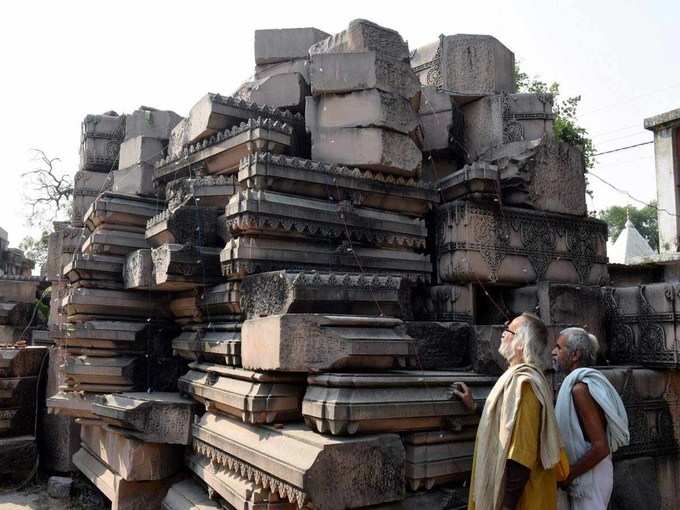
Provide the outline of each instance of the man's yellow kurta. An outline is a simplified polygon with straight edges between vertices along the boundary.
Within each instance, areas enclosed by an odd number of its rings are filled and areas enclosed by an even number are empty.
[[[569,465],[565,453],[561,452],[560,463],[550,469],[543,469],[540,459],[540,445],[541,405],[529,383],[523,383],[520,401],[507,458],[516,462],[530,469],[530,476],[517,506],[517,510],[552,510],[556,508],[557,488],[557,481],[565,479],[568,474]],[[473,478],[470,488],[468,510],[487,510],[476,508],[473,490],[476,453],[473,462]]]

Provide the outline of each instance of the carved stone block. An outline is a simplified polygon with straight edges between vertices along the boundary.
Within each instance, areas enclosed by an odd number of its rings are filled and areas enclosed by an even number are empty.
[[[148,247],[143,233],[103,229],[104,228],[97,228],[84,240],[81,250],[83,254],[94,255],[103,255],[117,257],[124,256],[133,251]]]
[[[459,34],[450,36],[440,36],[439,40],[415,50],[411,58],[411,65],[419,77],[422,84],[440,87],[452,95],[458,104],[464,104],[484,96],[515,91],[515,85],[513,80],[515,61],[514,54],[494,37],[486,35]]]
[[[486,153],[483,158],[491,161],[497,167],[504,204],[531,208],[551,212],[583,216],[587,215],[584,157],[580,149],[572,145],[549,138],[528,142],[519,142],[507,144]]]
[[[136,196],[149,197],[153,197],[157,195],[153,182],[154,168],[153,164],[149,163],[141,162],[121,168],[112,172],[113,180],[111,188],[112,192]]]
[[[0,378],[0,436],[21,436],[35,433],[36,407],[38,403],[36,399],[38,376],[27,376],[25,377],[12,377]]]
[[[243,323],[241,354],[243,367],[254,370],[269,370],[293,372],[313,372],[321,370],[364,368],[390,368],[414,363],[414,342],[400,327],[403,323],[398,319],[374,317],[318,315],[312,314],[286,314],[247,320]]]
[[[118,231],[141,232],[145,231],[147,221],[165,208],[162,201],[143,197],[105,192],[97,197],[86,213],[84,219],[87,228],[90,233],[98,228]]]
[[[69,263],[64,266],[63,273],[70,285],[81,287],[92,287],[117,289],[122,288],[124,261],[125,263],[125,257],[119,256],[75,253]]]
[[[456,417],[463,417],[471,414],[460,400],[452,392],[452,385],[456,382],[465,382],[470,388],[475,400],[484,401],[496,379],[468,372],[422,371],[394,371],[386,374],[368,374],[336,373],[310,376],[302,407],[306,424],[317,431],[337,435],[384,432],[406,432],[447,427],[450,420]]]
[[[546,94],[522,93],[518,94],[504,94],[488,96],[462,106],[465,123],[465,146],[472,159],[476,158],[491,149],[513,142],[536,140],[545,137],[552,138],[554,115],[552,111],[553,103],[552,95]]]
[[[248,319],[265,316],[289,313],[335,313],[359,315],[383,315],[397,317],[402,315],[402,303],[405,299],[401,278],[397,277],[358,273],[278,271],[247,276],[240,284],[241,310]]]
[[[311,90],[313,95],[340,94],[361,90],[375,89],[386,92],[399,95],[410,100],[416,98],[420,92],[420,86],[417,76],[411,70],[406,62],[395,62],[390,59],[381,58],[375,51],[357,52],[347,53],[321,53],[310,56],[309,70]]]
[[[62,301],[62,308],[71,322],[80,322],[94,317],[102,319],[107,317],[112,318],[138,318],[142,319],[168,317],[169,313],[167,309],[167,302],[164,296],[160,295],[151,296],[147,293],[98,289],[76,288],[70,288]]]
[[[60,391],[46,399],[46,405],[48,413],[67,417],[78,418],[82,418],[89,421],[97,419],[93,411],[93,404],[95,397],[94,393],[74,391]]]
[[[242,278],[250,274],[287,269],[294,270],[312,270],[325,271],[330,267],[342,272],[357,272],[361,270],[372,273],[386,273],[416,281],[429,282],[431,274],[431,264],[428,256],[407,250],[354,247],[338,246],[320,241],[316,242],[282,238],[275,239],[241,236],[228,242],[220,255],[223,274],[229,278]]]
[[[238,90],[235,95],[245,100],[261,105],[266,105],[276,108],[281,108],[296,112],[304,112],[305,97],[309,95],[309,87],[303,74],[297,72],[276,74],[263,78],[245,82]]]
[[[164,335],[169,334],[169,328],[165,327],[162,323],[134,322],[98,320],[91,320],[85,322],[70,324],[66,324],[55,333],[58,344],[64,346],[72,353],[76,350],[95,352],[106,356],[107,350],[109,356],[113,354],[110,350],[120,354],[146,351],[147,343],[156,341]]]
[[[172,347],[175,354],[190,360],[221,363],[230,366],[241,366],[241,323],[234,323],[220,323],[209,326],[199,326],[184,329],[181,334],[172,340]]]
[[[147,136],[135,136],[137,137],[128,138],[120,144],[120,155],[118,165],[118,169],[124,169],[140,163],[147,163],[152,164],[161,159],[164,153],[164,141],[159,138],[155,138]]]
[[[301,418],[300,409],[306,383],[304,375],[294,375],[256,372],[214,364],[200,363],[190,363],[190,371],[178,379],[178,389],[203,403],[209,411],[227,414],[248,423],[272,423],[286,421],[296,421]]]
[[[318,42],[309,48],[310,57],[322,53],[344,53],[373,51],[381,57],[393,61],[408,61],[410,55],[408,45],[397,31],[384,27],[363,19],[356,19],[351,21],[347,29],[339,33]]]
[[[423,86],[418,114],[422,129],[423,140],[422,147],[423,152],[445,156],[455,156],[459,155],[464,144],[464,132],[465,126],[463,112],[459,106],[453,101],[451,95],[438,89],[434,86]]]
[[[111,184],[111,176],[110,172],[91,171],[81,170],[74,174],[73,189],[73,200],[71,208],[71,219],[74,225],[83,225],[83,217],[90,206],[99,194],[109,189]],[[114,168],[109,170],[116,170]]]
[[[447,282],[484,282],[525,284],[537,281],[549,281],[587,285],[598,285],[607,281],[606,252],[607,227],[604,223],[595,219],[536,212],[508,207],[499,208],[491,204],[456,201],[441,206],[438,210],[436,232],[438,256],[438,271],[440,279]]]
[[[325,244],[349,241],[358,245],[425,251],[427,232],[424,220],[394,213],[353,206],[350,202],[337,203],[272,192],[247,190],[232,197],[225,210],[229,231],[233,237],[248,235],[264,235],[272,237],[304,237],[314,239]]]
[[[419,183],[414,179],[375,173],[368,170],[364,171],[297,158],[259,153],[241,161],[238,177],[239,184],[243,187],[287,193],[327,200],[331,198],[337,202],[348,200],[363,206],[392,211],[414,216],[423,216],[438,199],[432,187]]]
[[[419,119],[410,102],[401,96],[375,89],[370,89],[338,95],[309,96],[306,101],[305,112],[306,129],[311,132],[313,137],[317,134],[330,129],[364,127],[379,127],[406,134],[412,134],[419,125]]]
[[[180,122],[172,130],[168,147],[168,155],[173,159],[180,156],[186,147],[217,134],[221,131],[252,119],[262,118],[303,127],[303,121],[302,117],[285,110],[279,110],[266,106],[262,106],[236,98],[209,93],[204,96],[190,111],[189,116]]]
[[[4,484],[11,486],[25,483],[26,479],[30,477],[33,470],[38,459],[38,445],[35,436],[31,435],[23,435],[18,437],[0,438],[0,473]]]
[[[140,378],[141,372],[141,364],[136,357],[103,357],[81,356],[70,356],[66,360],[63,370],[65,375],[65,388],[69,390],[81,390],[96,393],[105,393],[125,391],[133,391]]]
[[[150,246],[155,248],[167,243],[176,244],[183,244],[187,243],[197,246],[216,246],[220,244],[217,232],[217,220],[219,212],[217,208],[204,206],[202,203],[201,206],[185,205],[175,209],[168,209],[150,219],[147,223],[145,237]]]
[[[175,210],[184,205],[205,207],[208,208],[213,207],[219,209],[224,209],[231,195],[238,191],[237,175],[221,175],[219,176],[210,176],[190,178],[183,178],[171,181],[166,186],[165,191],[169,209]]]
[[[193,428],[195,455],[211,460],[217,467],[244,475],[247,480],[256,481],[264,488],[277,493],[300,507],[308,503],[322,510],[340,510],[346,508],[355,508],[398,500],[404,498],[404,450],[397,435],[376,435],[352,438],[331,438],[312,432],[303,425],[293,424],[280,428],[265,426],[254,426],[207,412]]]
[[[10,348],[6,347],[0,348],[0,378],[9,378],[31,376],[35,376],[39,374],[41,368],[46,361],[46,357],[49,351],[44,347],[29,346],[25,348]]]
[[[129,481],[139,481],[160,480],[175,474],[182,468],[183,448],[179,446],[146,442],[133,438],[127,437],[102,426],[81,426],[81,440],[84,448],[108,466],[124,480]]]
[[[206,139],[188,145],[178,153],[171,153],[165,158],[159,161],[154,172],[154,180],[158,186],[175,179],[192,176],[199,169],[204,173],[216,175],[228,175],[237,171],[241,159],[258,151],[266,151],[274,153],[280,153],[286,151],[293,144],[293,127],[288,123],[265,117],[257,117],[220,131]]]
[[[676,368],[680,366],[680,355],[676,330],[680,321],[680,284],[660,283],[631,287],[603,287],[602,296],[606,310],[606,334],[609,359],[615,363],[637,363],[651,367],[666,368]]]
[[[183,118],[172,111],[158,110],[154,108],[145,107],[141,107],[130,114],[126,115],[125,130],[125,141],[140,136],[167,140],[173,127]]]
[[[127,437],[132,437],[148,443],[157,443],[187,445],[191,444],[191,425],[195,404],[191,399],[185,398],[176,393],[151,392],[153,393],[127,393],[98,396],[93,405],[93,412],[114,431]]]
[[[469,324],[457,322],[409,321],[405,323],[407,334],[414,339],[416,354],[416,366],[422,370],[438,370],[469,366],[471,358],[471,352],[475,338],[474,329]]]
[[[475,301],[474,289],[472,285],[437,285],[429,288],[429,294],[426,299],[425,308],[425,317],[429,320],[451,322],[460,322],[473,323],[475,315]]]
[[[161,480],[145,481],[127,481],[99,459],[82,447],[73,457],[73,461],[76,466],[111,502],[111,510],[146,510],[150,508],[159,507],[170,486],[177,481],[177,477],[172,477]]]
[[[330,35],[314,27],[307,27],[303,28],[293,28],[275,29],[255,30],[254,36],[255,58],[256,65],[270,64],[287,61],[294,59],[306,58],[308,53],[309,48],[317,42],[327,38]]]
[[[84,119],[81,126],[80,159],[80,170],[107,172],[117,168],[119,148],[125,134],[125,116],[120,116],[114,112],[108,112],[101,115],[87,115]]]
[[[124,289],[148,290],[156,290],[155,286],[154,271],[153,263],[151,253],[151,249],[146,248],[136,250],[131,252],[126,256],[123,271]]]
[[[404,436],[404,443],[406,454],[406,479],[410,489],[414,491],[422,489],[431,490],[434,486],[457,480],[463,480],[471,471],[474,450],[475,426],[471,425],[465,428],[463,433],[453,433],[447,430],[413,433]]]
[[[382,129],[372,128],[339,128],[313,133],[312,140],[312,159],[327,163],[357,167],[390,174],[400,175],[408,177],[417,177],[420,171],[422,160],[422,153],[413,140],[407,135]]]
[[[464,199],[489,199],[495,201],[499,201],[500,188],[499,183],[498,169],[495,165],[485,162],[476,161],[449,175],[439,180],[436,184],[442,198],[442,202],[447,202]]]
[[[210,322],[225,322],[219,319],[226,317],[241,314],[241,309],[240,298],[241,294],[240,287],[240,282],[236,281],[224,283],[201,290],[199,306],[204,317]]]
[[[176,483],[170,487],[162,503],[162,510],[222,510],[223,506],[210,498],[207,491],[197,483],[191,479],[187,479]]]
[[[219,260],[221,251],[219,248],[201,247],[177,244],[165,244],[151,250],[151,255],[153,266],[153,287],[160,290],[179,291],[214,285],[222,280]]]

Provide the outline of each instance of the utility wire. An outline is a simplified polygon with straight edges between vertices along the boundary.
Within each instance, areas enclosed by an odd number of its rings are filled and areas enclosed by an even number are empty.
[[[606,151],[593,154],[593,157],[597,157],[603,155],[617,152],[630,149],[633,148],[651,144],[655,142],[651,141],[646,141],[648,142],[644,142],[627,146],[622,147]]]

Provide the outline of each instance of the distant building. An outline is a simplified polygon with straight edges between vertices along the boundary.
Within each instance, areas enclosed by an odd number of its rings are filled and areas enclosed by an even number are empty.
[[[655,255],[655,251],[650,246],[646,239],[639,233],[632,222],[628,218],[623,229],[617,238],[615,242],[608,245],[607,252],[610,264],[629,264],[633,263],[635,258]]]

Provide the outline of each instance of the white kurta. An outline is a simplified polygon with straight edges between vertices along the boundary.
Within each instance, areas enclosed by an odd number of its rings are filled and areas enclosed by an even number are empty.
[[[613,488],[613,466],[610,454],[592,469],[593,479],[593,484],[586,496],[577,498],[569,497],[565,491],[558,490],[558,510],[606,510],[610,500]]]

